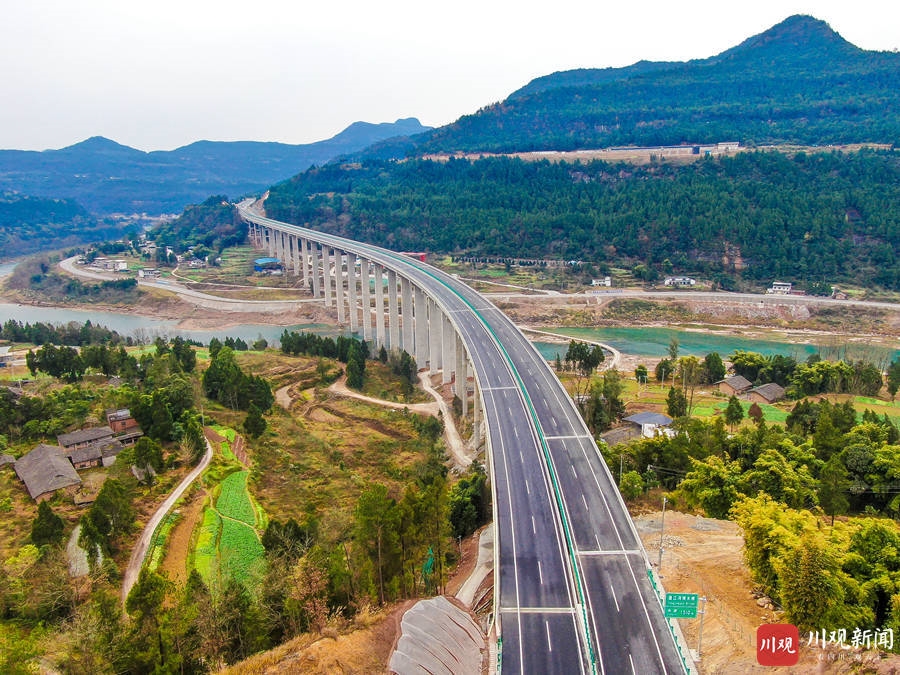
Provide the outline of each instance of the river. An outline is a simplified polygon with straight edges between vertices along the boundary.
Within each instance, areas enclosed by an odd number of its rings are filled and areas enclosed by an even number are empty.
[[[714,351],[726,357],[736,350],[755,351],[766,355],[781,354],[792,356],[800,361],[821,350],[822,346],[811,341],[806,342],[748,337],[712,330],[693,330],[657,327],[599,328],[546,328],[551,332],[606,343],[627,354],[657,358],[665,356],[672,338],[679,340],[679,354],[702,357]],[[45,322],[55,324],[63,324],[73,321],[82,324],[86,321],[105,326],[124,335],[151,341],[158,336],[171,338],[177,335],[207,344],[212,337],[222,338],[229,336],[251,342],[261,337],[272,343],[277,342],[285,327],[262,324],[245,324],[218,330],[186,330],[177,326],[177,321],[115,312],[54,307],[39,307],[0,302],[0,323],[12,318],[24,323]],[[324,324],[297,324],[286,329],[334,336],[345,332],[335,326]],[[566,346],[542,341],[535,341],[537,348],[549,361],[565,354]],[[0,278],[10,274],[16,262],[0,264]],[[900,358],[900,351],[896,344],[893,358]]]

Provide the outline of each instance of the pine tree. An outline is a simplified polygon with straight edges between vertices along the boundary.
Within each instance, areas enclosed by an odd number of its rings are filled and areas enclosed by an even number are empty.
[[[31,540],[36,546],[51,545],[56,544],[62,541],[64,528],[64,522],[60,516],[54,513],[52,509],[46,501],[41,501],[38,507],[38,513],[32,524],[31,536]]]
[[[742,405],[736,395],[732,395],[729,400],[724,415],[726,422],[733,431],[735,426],[736,426],[744,419],[744,413]]]

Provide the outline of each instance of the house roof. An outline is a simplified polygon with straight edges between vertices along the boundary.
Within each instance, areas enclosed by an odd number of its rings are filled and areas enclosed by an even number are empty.
[[[124,447],[121,442],[116,439],[105,439],[90,444],[76,450],[68,451],[64,454],[74,465],[82,462],[96,460],[117,455]]]
[[[659,426],[666,426],[672,423],[673,419],[666,415],[652,412],[640,412],[625,418],[623,420],[640,425],[646,425],[651,424]]]
[[[106,411],[106,414],[108,421],[113,421],[126,420],[131,418],[131,414],[130,409],[126,408],[121,409],[111,409]]]
[[[14,464],[16,460],[14,456],[7,454],[2,454],[0,457],[0,468],[7,465]]]
[[[108,425],[101,427],[96,427],[78,430],[70,433],[62,434],[57,436],[58,443],[63,447],[68,447],[77,444],[95,441],[104,438],[113,436],[113,431]]]
[[[741,375],[735,375],[719,381],[715,384],[726,384],[736,391],[743,391],[752,387],[752,383]]]
[[[786,389],[775,383],[768,383],[751,389],[749,393],[757,393],[769,402],[773,402],[783,398]]]
[[[61,448],[43,444],[39,444],[15,463],[15,472],[24,483],[31,497],[35,499],[42,495],[68,486],[80,484],[81,480],[71,463],[66,459]]]

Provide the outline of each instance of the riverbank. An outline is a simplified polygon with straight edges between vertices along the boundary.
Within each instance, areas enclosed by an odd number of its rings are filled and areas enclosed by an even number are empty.
[[[814,353],[833,358],[844,355],[852,347],[852,357],[872,359],[876,352],[893,353],[900,349],[900,305],[829,300],[804,296],[779,297],[721,293],[645,293],[630,291],[612,294],[587,293],[519,296],[511,293],[488,296],[520,326],[608,344],[623,354],[619,367],[628,370],[633,362],[663,357],[673,337],[679,339],[682,355],[704,355],[712,350],[727,355],[738,349],[750,349],[764,353],[787,353],[801,360]],[[236,337],[276,339],[282,328],[342,331],[347,328],[336,323],[333,310],[299,290],[295,300],[268,302],[238,302],[216,297],[208,290],[202,294],[178,284],[142,283],[143,299],[139,305],[48,304],[32,294],[0,290],[0,298],[20,303],[16,309],[0,305],[0,322],[10,318],[28,321],[26,307],[63,309],[75,313],[70,320],[110,321],[108,315],[140,317],[152,323],[152,330],[171,333],[185,332],[202,341],[205,335],[228,333]],[[79,276],[88,272],[70,264],[62,270]],[[57,321],[49,317],[34,320]]]

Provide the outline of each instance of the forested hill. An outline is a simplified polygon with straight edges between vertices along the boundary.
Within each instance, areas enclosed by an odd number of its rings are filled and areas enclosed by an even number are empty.
[[[791,143],[814,145],[868,142],[895,144],[900,138],[900,53],[863,51],[846,41],[823,22],[808,16],[792,16],[773,28],[709,59],[677,63],[640,62],[626,68],[584,69],[557,73],[536,79],[504,100],[430,133],[419,147],[419,152],[562,150],[630,145],[649,146],[739,141],[747,145]]]
[[[91,241],[102,240],[119,231],[115,225],[98,221],[77,203],[71,200],[44,199],[11,194],[0,194],[0,259],[31,253],[46,247],[46,242],[53,241],[58,248]]]
[[[427,130],[415,117],[382,124],[357,122],[330,139],[305,145],[256,142],[222,142],[200,141],[172,151],[143,152],[101,137],[95,137],[66,148],[41,152],[0,150],[0,190],[57,199],[74,199],[93,214],[125,213],[147,213],[152,215],[180,212],[186,205],[200,202],[212,194],[226,194],[232,198],[267,187],[315,164],[321,164],[335,157],[360,150],[374,143],[391,137],[417,134]]]
[[[685,166],[656,163],[644,166],[596,162],[568,164],[497,157],[474,160],[380,162],[327,166],[311,170],[271,189],[266,208],[269,216],[397,249],[521,257],[571,259],[631,266],[640,263],[656,273],[682,272],[720,279],[727,288],[742,281],[766,286],[775,278],[798,281],[855,282],[900,290],[900,152],[867,150],[854,153],[826,152],[790,155],[772,151],[745,152],[729,158],[706,158]]]

